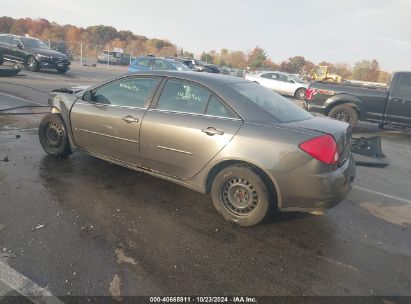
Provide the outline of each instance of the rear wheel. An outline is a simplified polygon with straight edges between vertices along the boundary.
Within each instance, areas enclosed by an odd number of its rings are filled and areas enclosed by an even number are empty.
[[[274,204],[270,190],[266,183],[260,174],[248,166],[242,165],[228,167],[220,171],[216,176],[213,181],[211,189],[211,196],[216,210],[228,221],[234,222],[242,226],[252,226],[257,224],[265,218]]]
[[[294,96],[295,96],[295,98],[302,100],[306,99],[305,98],[305,93],[306,89],[304,88],[300,88],[298,89],[297,89]]]
[[[39,66],[38,62],[34,56],[28,56],[28,58],[26,60],[26,66],[27,70],[35,72],[39,70]]]
[[[349,105],[343,104],[342,105],[338,105],[332,108],[328,114],[329,117],[342,121],[349,123],[353,129],[357,124],[358,120],[358,113],[356,109]]]
[[[49,114],[44,117],[40,123],[39,128],[39,139],[44,151],[50,155],[57,157],[66,157],[72,153],[65,124],[62,118],[59,114]]]

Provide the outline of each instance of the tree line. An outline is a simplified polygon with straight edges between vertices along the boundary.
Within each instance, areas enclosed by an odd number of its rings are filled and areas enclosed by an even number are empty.
[[[213,51],[201,53],[201,60],[219,65],[240,68],[244,68],[248,67],[253,70],[276,70],[305,76],[309,76],[315,69],[317,65],[301,56],[295,56],[288,59],[277,64],[270,60],[266,54],[265,50],[257,46],[247,54],[240,51],[229,51],[223,48],[220,53]],[[363,60],[356,63],[353,67],[346,63],[331,63],[324,61],[318,63],[319,66],[328,66],[328,72],[339,75],[344,79],[348,79],[372,82],[376,82],[387,83],[391,76],[388,72],[381,70],[378,61],[374,60]]]
[[[168,40],[154,38],[150,39],[144,36],[136,35],[130,31],[118,30],[111,26],[100,25],[83,28],[68,24],[60,25],[54,22],[50,22],[46,19],[36,19],[26,18],[14,19],[3,15],[0,19],[0,33],[10,33],[20,35],[29,35],[43,40],[60,41],[66,41],[75,55],[80,54],[80,41],[82,45],[83,55],[95,57],[103,50],[121,48],[134,56],[152,54],[158,56],[175,56],[179,55],[193,58],[194,54],[179,48]],[[273,62],[267,55],[264,49],[258,46],[247,53],[236,50],[221,49],[220,52],[213,50],[201,53],[201,59],[205,62],[232,68],[259,70],[275,70],[304,75],[309,75],[314,70],[316,65],[302,56],[295,56],[279,63]],[[344,63],[331,63],[323,61],[318,64],[328,66],[329,73],[335,73],[346,79],[376,82],[389,82],[390,74],[380,69],[378,60],[361,60],[353,66]]]

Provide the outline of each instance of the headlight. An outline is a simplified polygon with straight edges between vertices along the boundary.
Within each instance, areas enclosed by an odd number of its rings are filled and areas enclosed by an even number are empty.
[[[52,59],[53,58],[45,55],[39,54],[36,55],[40,58],[48,59]]]

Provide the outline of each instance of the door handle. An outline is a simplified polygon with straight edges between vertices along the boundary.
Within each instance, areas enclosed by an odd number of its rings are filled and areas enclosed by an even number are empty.
[[[405,103],[405,99],[395,98],[393,98],[392,101],[396,103],[401,103],[401,104]]]
[[[210,136],[218,135],[222,135],[225,133],[221,130],[216,129],[213,127],[209,127],[205,129],[200,130],[204,133],[205,133]]]
[[[140,120],[137,118],[135,118],[129,115],[128,115],[124,117],[122,117],[122,120],[128,123],[137,122]]]

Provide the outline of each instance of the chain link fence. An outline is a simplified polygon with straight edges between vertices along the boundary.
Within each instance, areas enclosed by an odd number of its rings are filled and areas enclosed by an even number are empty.
[[[55,41],[49,40],[46,41],[51,48],[67,55],[71,61],[75,62],[83,66],[105,65],[108,67],[115,65],[120,66],[128,66],[134,58],[133,51],[124,48],[108,47],[105,45],[89,44],[80,42],[68,41]]]

